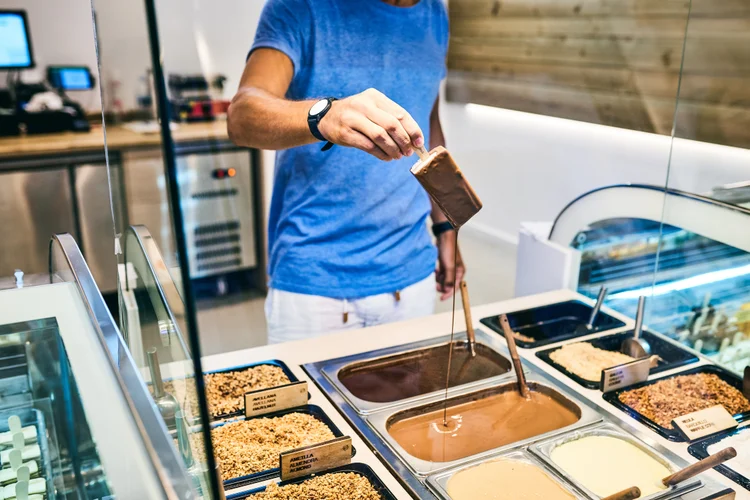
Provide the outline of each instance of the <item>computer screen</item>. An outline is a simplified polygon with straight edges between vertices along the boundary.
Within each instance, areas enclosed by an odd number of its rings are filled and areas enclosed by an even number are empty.
[[[26,15],[25,11],[20,11],[0,10],[0,69],[24,69],[34,67],[34,62]]]
[[[56,88],[67,91],[84,90],[88,90],[93,88],[94,84],[92,76],[88,67],[82,66],[52,66],[48,68],[48,79],[51,85]]]

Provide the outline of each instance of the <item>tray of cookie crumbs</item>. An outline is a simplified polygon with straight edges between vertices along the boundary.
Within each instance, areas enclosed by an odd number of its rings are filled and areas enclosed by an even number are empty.
[[[674,419],[684,415],[718,405],[723,405],[738,423],[750,419],[750,402],[742,393],[742,379],[730,371],[714,365],[705,365],[681,372],[677,374],[641,383],[625,388],[603,394],[604,400],[626,413],[666,439],[676,442],[684,442],[685,438],[671,423]]]
[[[240,416],[244,411],[244,396],[247,392],[280,386],[299,381],[297,377],[293,374],[286,364],[279,360],[270,360],[246,365],[204,373],[205,388],[211,420],[218,420]]]
[[[222,480],[226,489],[238,487],[277,476],[279,472],[279,456],[282,452],[327,441],[344,436],[321,408],[315,405],[306,405],[251,418],[241,418],[212,424],[211,435],[214,453],[222,467]]]
[[[233,495],[227,496],[227,500],[372,500],[396,500],[396,498],[369,466],[361,463],[354,463],[337,467],[324,472],[270,485]]]
[[[248,392],[280,386],[299,381],[284,362],[277,360],[268,360],[260,362],[207,372],[204,373],[205,392],[211,421],[219,421],[242,416],[244,412],[244,395]],[[171,394],[186,406],[197,409],[197,392],[194,379],[171,379],[165,381],[164,386],[166,392]]]

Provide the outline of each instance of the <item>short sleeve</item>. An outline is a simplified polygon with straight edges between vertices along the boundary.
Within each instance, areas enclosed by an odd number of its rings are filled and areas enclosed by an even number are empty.
[[[261,48],[272,48],[284,53],[290,58],[293,64],[295,77],[299,72],[309,49],[308,41],[312,30],[312,13],[307,0],[267,0],[262,11],[253,44],[248,54],[248,59],[254,50]]]

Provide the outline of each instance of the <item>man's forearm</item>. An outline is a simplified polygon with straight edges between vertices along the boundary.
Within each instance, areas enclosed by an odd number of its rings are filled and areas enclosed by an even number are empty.
[[[307,114],[314,101],[292,101],[281,98],[263,90],[251,87],[240,90],[234,97],[228,111],[228,131],[230,139],[236,144],[242,146],[273,150],[285,149],[312,143],[317,141],[312,135],[307,124]]]

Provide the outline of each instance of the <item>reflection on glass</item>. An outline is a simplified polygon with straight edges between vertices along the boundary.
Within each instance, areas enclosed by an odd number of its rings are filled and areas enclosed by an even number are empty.
[[[750,360],[750,252],[750,247],[745,236],[750,219],[748,188],[750,157],[750,110],[743,94],[750,83],[750,33],[745,29],[737,29],[750,15],[750,3],[692,2],[686,33],[667,187],[672,190],[682,190],[706,196],[721,203],[705,203],[691,208],[685,217],[689,222],[680,230],[665,225],[658,262],[657,280],[653,289],[654,301],[663,312],[654,326],[740,374]],[[664,212],[665,220],[686,209],[679,198],[665,199]],[[711,28],[706,24],[709,18],[713,20]],[[719,205],[725,210],[712,210]]]
[[[59,330],[56,318],[45,318],[25,323],[1,324],[0,329],[0,376],[3,381],[0,397],[0,447],[3,463],[9,463],[10,452],[14,447],[12,440],[13,419],[17,418],[23,434],[22,462],[29,466],[32,480],[30,489],[49,498],[64,498],[82,496],[86,498],[100,498],[112,494],[96,445],[93,440],[82,401]],[[3,486],[11,484],[4,479]],[[5,319],[0,316],[0,324]],[[87,481],[79,480],[85,476]]]
[[[124,235],[124,269],[125,281],[122,291],[123,314],[129,350],[142,372],[149,373],[150,388],[154,401],[167,427],[174,436],[173,442],[200,491],[207,492],[208,477],[206,455],[199,415],[198,398],[193,361],[189,345],[184,336],[185,328],[184,305],[181,294],[172,278],[172,274],[148,229],[143,226],[130,226]]]

